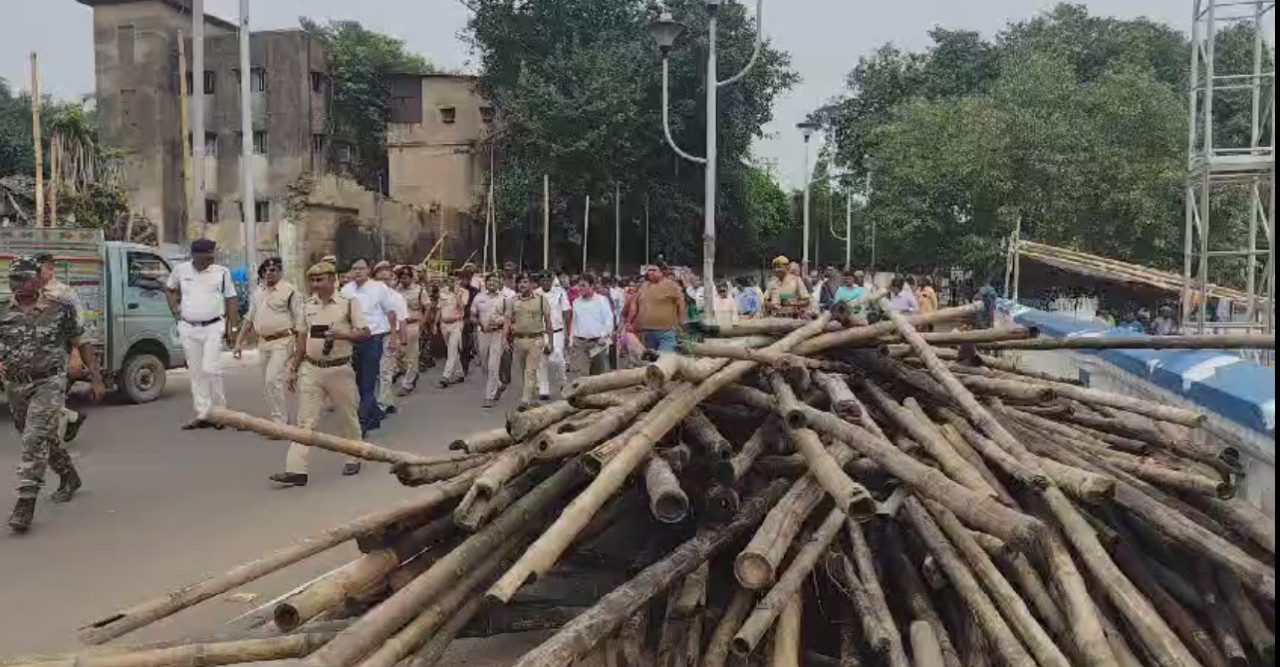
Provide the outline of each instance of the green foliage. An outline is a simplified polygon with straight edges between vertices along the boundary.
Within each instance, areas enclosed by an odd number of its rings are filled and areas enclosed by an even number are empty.
[[[14,94],[7,81],[0,77],[0,176],[22,173],[31,174],[34,170],[34,156],[32,135],[31,98],[27,93]]]
[[[303,29],[327,39],[331,48],[332,98],[330,134],[334,142],[347,144],[352,148],[354,178],[368,189],[379,189],[386,162],[385,128],[389,115],[390,94],[386,82],[388,76],[394,74],[426,74],[438,71],[426,58],[407,49],[402,40],[367,29],[355,21],[332,21],[323,23],[304,17],[299,20]]]
[[[537,237],[536,228],[525,235],[526,221],[538,218],[543,174],[551,175],[553,234],[558,256],[578,257],[584,195],[609,208],[593,215],[593,219],[612,218],[614,183],[623,184],[623,220],[640,220],[648,201],[653,247],[675,262],[695,262],[700,255],[704,169],[681,160],[666,144],[662,134],[660,57],[646,29],[653,10],[644,0],[545,0],[520,4],[504,0],[475,0],[467,35],[482,66],[481,90],[499,109],[504,150],[496,188],[498,222],[516,235]],[[719,90],[719,135],[718,261],[740,263],[757,261],[790,216],[780,205],[786,198],[769,177],[747,160],[751,143],[771,117],[772,100],[796,80],[785,53],[768,47],[746,79]],[[682,148],[697,155],[703,153],[707,16],[700,2],[682,0],[666,4],[688,30],[670,55],[672,133]],[[720,11],[720,79],[727,78],[747,64],[756,38],[753,24],[740,4],[725,4]],[[641,259],[642,231],[629,225],[623,232],[626,262]]]
[[[1025,237],[1137,262],[1171,267],[1180,263],[1183,228],[1182,198],[1186,175],[1187,100],[1189,43],[1178,30],[1144,19],[1127,20],[1090,16],[1082,6],[1064,4],[1031,19],[1011,24],[988,43],[971,32],[934,29],[932,46],[923,53],[907,53],[887,45],[861,60],[848,77],[848,95],[820,116],[837,136],[836,163],[859,179],[872,169],[875,183],[867,214],[877,220],[880,264],[916,267],[962,264],[980,268],[1001,261],[1004,240],[1021,217]],[[1233,27],[1219,37],[1219,60],[1251,57],[1252,34]],[[1245,106],[1223,112],[1215,136],[1238,136]]]

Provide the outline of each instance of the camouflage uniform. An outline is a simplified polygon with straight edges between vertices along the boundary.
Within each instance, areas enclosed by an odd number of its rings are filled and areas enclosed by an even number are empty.
[[[59,417],[65,402],[67,383],[66,375],[70,349],[78,344],[83,331],[73,306],[60,300],[42,299],[26,313],[14,305],[0,316],[0,361],[6,369],[5,390],[15,425],[22,435],[22,455],[18,470],[18,498],[36,498],[43,484],[46,465],[61,477],[74,470],[59,435]]]

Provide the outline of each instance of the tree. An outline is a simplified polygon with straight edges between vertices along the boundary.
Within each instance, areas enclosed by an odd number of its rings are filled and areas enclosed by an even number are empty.
[[[693,262],[700,251],[703,168],[682,161],[666,145],[662,133],[660,60],[645,27],[654,14],[644,0],[548,0],[518,4],[505,0],[475,0],[467,34],[481,65],[481,91],[498,108],[503,124],[503,161],[497,180],[497,217],[511,230],[523,230],[541,191],[542,174],[550,174],[553,189],[553,234],[565,256],[577,244],[584,196],[610,204],[615,182],[624,185],[624,219],[640,218],[644,200],[649,202],[653,243],[672,261]],[[717,214],[720,237],[744,232],[759,240],[749,244],[719,243],[720,262],[754,262],[778,227],[776,192],[762,185],[766,174],[748,163],[750,144],[770,119],[773,99],[796,81],[786,54],[769,46],[745,80],[720,90],[720,193]],[[688,26],[685,36],[670,55],[672,133],[683,149],[702,154],[706,15],[700,2],[681,0],[667,5]],[[720,43],[722,79],[742,68],[754,47],[755,29],[741,4],[721,5]],[[640,240],[638,230],[624,230],[625,238]]]
[[[299,20],[302,28],[327,40],[331,49],[332,101],[329,133],[335,143],[348,145],[353,151],[353,177],[366,188],[382,190],[382,180],[386,167],[385,127],[389,118],[390,94],[386,80],[392,74],[427,74],[436,72],[437,68],[424,57],[408,50],[402,40],[367,29],[355,21],[333,21],[323,23],[304,17]]]
[[[16,174],[31,174],[34,170],[34,155],[33,146],[30,96],[24,93],[15,95],[6,79],[0,78],[0,176]]]

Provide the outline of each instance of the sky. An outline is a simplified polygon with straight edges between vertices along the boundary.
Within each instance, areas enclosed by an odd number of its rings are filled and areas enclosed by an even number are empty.
[[[841,95],[845,76],[861,56],[887,41],[904,48],[919,49],[928,45],[927,31],[936,23],[949,28],[975,29],[989,36],[1011,21],[1028,17],[1057,3],[1050,0],[764,0],[764,32],[776,47],[791,53],[793,67],[803,80],[776,101],[773,120],[754,149],[755,156],[773,167],[784,185],[796,187],[803,182],[803,143],[795,125],[809,112]],[[29,52],[40,51],[42,92],[62,98],[73,98],[93,91],[92,10],[73,0],[0,0],[5,20],[0,25],[0,75],[16,88],[27,89]],[[411,48],[450,70],[474,71],[474,62],[460,36],[470,12],[456,0],[252,0],[251,19],[254,29],[296,28],[299,15],[319,19],[356,19],[369,28],[399,37]],[[1083,0],[1092,13],[1127,18],[1146,16],[1185,30],[1189,29],[1192,0]],[[206,11],[233,21],[238,14],[239,0],[206,0]]]

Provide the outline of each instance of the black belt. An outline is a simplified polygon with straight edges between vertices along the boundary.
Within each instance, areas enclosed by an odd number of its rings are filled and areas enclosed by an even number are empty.
[[[262,336],[262,340],[265,342],[270,342],[295,335],[294,330],[287,330]]]
[[[595,342],[609,338],[607,336],[587,337],[576,336],[572,338],[576,341],[580,341]]]
[[[208,320],[200,321],[194,321],[183,319],[183,321],[193,326],[206,326],[214,324],[222,321],[223,317],[219,316]]]
[[[319,368],[333,368],[349,364],[351,360],[350,356],[332,359],[317,359],[310,357],[305,357],[305,361],[310,364]]]
[[[512,335],[517,338],[531,338],[540,337],[544,336],[544,332],[530,333],[523,333],[517,332]]]
[[[33,373],[21,373],[8,370],[5,378],[6,382],[12,384],[27,384],[64,375],[66,371],[61,369],[49,369],[49,370]]]

